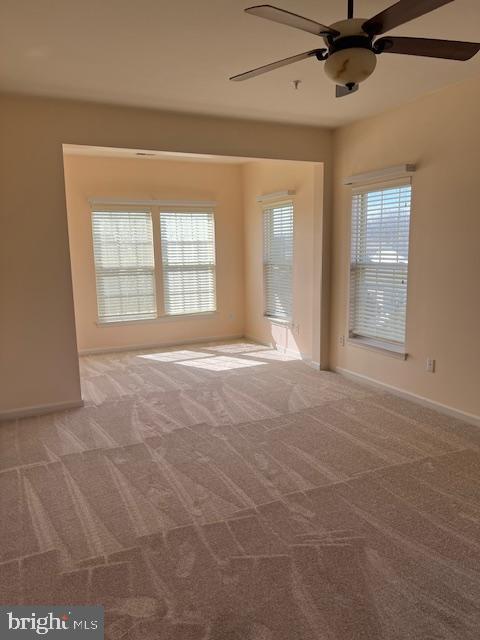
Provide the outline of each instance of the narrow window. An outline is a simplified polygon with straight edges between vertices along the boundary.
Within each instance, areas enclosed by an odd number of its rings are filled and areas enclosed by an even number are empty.
[[[397,345],[405,345],[408,269],[409,235],[411,200],[411,186],[409,182],[390,186],[385,185],[354,190],[352,197],[352,220],[350,310],[350,336],[374,339]]]
[[[264,237],[264,292],[265,314],[268,317],[287,320],[292,320],[292,283],[293,261],[293,202],[265,207],[263,213]]]
[[[194,212],[165,212],[160,213],[164,300],[166,314],[174,315],[209,312],[215,311],[216,307],[215,241],[214,216],[212,211]]]
[[[92,211],[92,223],[98,314],[99,321],[104,323],[155,318],[157,314],[155,288],[153,237],[151,215],[149,211],[136,212],[120,211]]]

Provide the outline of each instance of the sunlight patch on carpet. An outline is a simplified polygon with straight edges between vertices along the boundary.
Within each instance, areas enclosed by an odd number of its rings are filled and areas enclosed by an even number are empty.
[[[249,361],[233,357],[219,356],[217,357],[204,358],[200,360],[194,360],[178,362],[177,364],[184,366],[188,366],[211,370],[212,371],[224,371],[255,366],[266,365],[267,363],[255,361]]]
[[[185,350],[175,350],[177,351],[172,351],[139,355],[138,357],[162,362],[176,362],[184,360],[190,360],[198,358],[205,358],[211,355],[207,353]]]
[[[253,354],[253,357],[259,357],[257,358],[272,360],[284,362],[289,361],[297,361],[302,359],[300,355],[295,355],[283,353],[272,349],[262,351],[258,351]],[[248,353],[244,355],[247,357],[252,357]]]

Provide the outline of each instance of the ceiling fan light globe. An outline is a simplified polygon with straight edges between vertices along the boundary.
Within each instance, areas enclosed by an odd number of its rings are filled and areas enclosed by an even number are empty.
[[[362,82],[372,75],[376,67],[377,61],[375,53],[368,49],[360,48],[348,48],[332,53],[326,60],[324,68],[327,75],[335,84],[346,86],[350,84],[358,84]]]

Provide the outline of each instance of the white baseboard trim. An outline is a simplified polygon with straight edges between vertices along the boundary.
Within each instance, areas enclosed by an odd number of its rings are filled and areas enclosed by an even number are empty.
[[[15,420],[21,418],[36,416],[71,409],[80,408],[84,406],[83,400],[78,401],[64,402],[24,407],[26,408],[14,409],[0,412],[0,422],[4,421]]]
[[[262,341],[257,338],[247,334],[245,334],[244,337],[245,339],[258,345],[272,348],[272,344]]]
[[[312,360],[310,356],[297,350],[289,349],[278,345],[274,345],[271,343],[266,343],[254,337],[249,335],[244,335],[245,339],[260,345],[270,348],[274,348],[280,353],[290,356],[295,357],[300,357],[303,362],[309,366],[317,370],[320,370],[320,364]]]
[[[276,346],[276,350],[288,356],[296,357],[300,357],[301,361],[305,364],[311,367],[316,370],[320,370],[320,363],[313,361],[310,356],[302,352],[282,347]]]
[[[121,346],[111,347],[107,348],[103,347],[97,348],[79,350],[77,355],[82,356],[97,355],[121,352],[138,351],[179,346],[187,345],[202,344],[219,341],[243,339],[245,336],[242,334],[236,334],[234,335],[222,336],[202,337],[191,339],[182,340],[170,342]]]
[[[478,427],[480,427],[480,416],[468,413],[452,407],[402,389],[379,381],[364,375],[339,367],[332,368],[332,370],[351,380],[364,383],[382,390],[386,390],[397,396],[411,401],[425,407],[438,411],[438,412],[458,419]]]

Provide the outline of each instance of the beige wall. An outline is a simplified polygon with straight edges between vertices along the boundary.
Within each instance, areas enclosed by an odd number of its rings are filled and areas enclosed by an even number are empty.
[[[288,350],[301,353],[305,358],[319,362],[319,355],[315,348],[316,342],[314,334],[320,330],[320,319],[315,305],[318,281],[315,275],[316,266],[314,256],[319,240],[315,234],[316,218],[321,218],[323,198],[317,196],[323,191],[323,166],[310,163],[273,162],[249,163],[244,166],[245,238],[246,335],[255,339]],[[292,198],[294,205],[294,229],[293,314],[291,323],[287,324],[264,317],[263,264],[263,236],[262,205],[255,200],[259,195],[295,189],[296,193]]]
[[[332,252],[331,364],[360,374],[466,412],[480,415],[480,248],[480,217],[478,201],[480,166],[480,82],[474,80],[425,97],[400,109],[338,130],[335,135],[334,220]],[[354,346],[340,347],[339,337],[347,333],[347,294],[349,263],[349,189],[342,186],[342,178],[349,175],[408,162],[416,162],[418,169],[413,178],[413,191],[407,325],[408,360],[402,361]],[[436,359],[437,369],[433,375],[425,371],[425,360],[428,356]]]
[[[243,209],[242,176],[240,165],[173,161],[66,155],[64,161],[71,262],[78,347],[80,351],[167,344],[184,340],[219,337],[242,336],[244,328]],[[146,200],[150,199],[216,201],[215,224],[217,255],[216,279],[217,313],[212,315],[173,319],[169,318],[132,324],[98,325],[91,223],[91,210],[88,200],[94,197],[134,200]]]
[[[430,95],[400,109],[341,129],[335,135],[334,218],[331,269],[332,300],[330,354],[333,366],[347,369],[467,412],[480,414],[478,325],[480,315],[478,285],[480,271],[478,241],[480,235],[477,196],[478,170],[480,166],[480,123],[477,112],[480,101],[480,86],[476,80]],[[78,402],[80,397],[63,174],[62,143],[313,161],[325,164],[325,195],[326,211],[314,219],[314,319],[327,312],[325,278],[329,266],[324,261],[329,247],[327,220],[332,147],[331,132],[320,129],[185,115],[85,103],[2,95],[0,99],[0,328],[0,415],[29,407]],[[343,176],[409,161],[419,164],[414,180],[407,344],[410,357],[404,362],[351,346],[340,347],[338,338],[346,332],[347,288],[348,279],[349,193],[340,183]],[[428,355],[438,360],[436,374],[426,374],[423,363]],[[319,348],[319,332],[313,330],[314,357]]]
[[[0,258],[0,416],[7,417],[11,411],[80,402],[80,393],[71,280],[63,170],[62,143],[100,146],[300,160],[331,163],[331,132],[317,128],[168,113],[150,110],[50,99],[35,98],[0,94],[0,213],[1,217]]]

